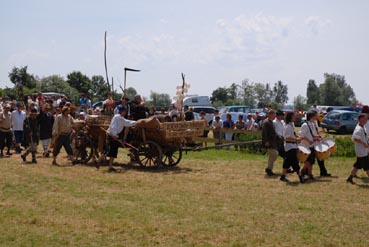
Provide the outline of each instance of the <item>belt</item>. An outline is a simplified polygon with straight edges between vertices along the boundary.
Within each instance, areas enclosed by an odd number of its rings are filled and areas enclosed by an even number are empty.
[[[296,144],[295,143],[297,142],[290,141],[286,141],[286,143]]]
[[[62,133],[59,135],[70,135],[71,133],[72,132],[68,133]]]

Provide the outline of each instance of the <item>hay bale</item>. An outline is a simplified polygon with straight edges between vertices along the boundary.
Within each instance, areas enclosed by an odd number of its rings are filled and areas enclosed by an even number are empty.
[[[137,123],[136,127],[140,128],[151,129],[159,129],[160,127],[160,121],[154,116],[151,117],[143,119],[139,119],[137,122]]]

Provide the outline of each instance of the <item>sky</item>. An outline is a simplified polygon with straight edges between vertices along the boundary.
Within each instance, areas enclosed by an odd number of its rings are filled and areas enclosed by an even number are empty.
[[[187,93],[211,96],[212,92],[219,87],[228,87],[233,83],[240,84],[245,78],[251,82],[268,83],[272,85],[280,80],[288,87],[288,94],[290,103],[298,95],[306,96],[306,90],[309,79],[314,79],[318,85],[324,82],[324,73],[334,73],[345,76],[347,82],[353,89],[359,101],[369,104],[368,94],[369,46],[369,0],[327,0],[321,1],[309,0],[260,0],[256,1],[246,0],[188,0],[184,1],[168,0],[104,0],[62,0],[0,0],[0,87],[13,87],[7,75],[13,67],[28,66],[28,72],[41,77],[56,75],[66,76],[73,71],[80,71],[90,77],[94,75],[105,75],[104,60],[104,32],[107,31],[107,59],[109,79],[114,78],[115,87],[124,83],[124,67],[140,69],[139,73],[127,72],[127,87],[132,87],[145,97],[149,97],[150,92],[166,93],[173,97],[176,93],[176,87],[182,83],[181,73],[186,74],[186,81],[191,85]]]

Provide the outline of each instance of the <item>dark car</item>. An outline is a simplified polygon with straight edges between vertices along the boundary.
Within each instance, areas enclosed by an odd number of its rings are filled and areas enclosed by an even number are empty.
[[[322,119],[321,127],[327,129],[328,131],[330,130],[334,130],[338,132],[340,134],[352,133],[356,126],[357,125],[358,113],[353,111],[341,110],[333,110],[329,112],[328,112],[326,116]]]

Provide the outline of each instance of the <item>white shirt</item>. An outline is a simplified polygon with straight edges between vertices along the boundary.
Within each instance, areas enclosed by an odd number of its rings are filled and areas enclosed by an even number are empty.
[[[364,126],[365,130],[368,135],[369,132],[369,120]]]
[[[215,128],[222,128],[223,126],[223,121],[221,120],[220,119],[218,123],[215,119],[212,123],[212,126]]]
[[[352,135],[352,139],[354,142],[355,152],[357,157],[361,157],[368,156],[368,149],[361,144],[358,143],[353,140],[355,139],[359,139],[363,142],[369,143],[368,142],[368,137],[364,128],[358,124],[357,125]]]
[[[245,125],[245,129],[248,130],[253,130],[255,128],[255,124],[256,124],[254,119],[252,117],[251,119],[247,119]]]
[[[12,113],[12,127],[13,131],[23,131],[23,126],[25,118],[26,120],[26,115],[25,111],[21,111],[15,110]]]
[[[283,137],[284,129],[284,122],[277,119],[276,118],[273,122],[273,124],[275,128],[276,133],[279,137]]]
[[[283,136],[285,140],[288,138],[296,138],[295,133],[295,128],[294,123],[288,123],[290,124],[286,124],[284,128],[284,132]],[[296,149],[297,148],[297,144],[295,143],[289,143],[285,142],[284,147],[286,152],[292,149]]]
[[[128,120],[123,117],[119,114],[116,114],[111,121],[110,125],[107,131],[109,134],[117,138],[118,136],[122,131],[124,127],[128,127],[135,126],[137,122],[136,121]]]
[[[299,134],[302,138],[303,137],[307,138],[310,142],[314,142],[314,136],[316,136],[320,133],[318,133],[315,125],[313,122],[307,121],[309,122],[304,123],[301,127]],[[314,143],[310,145],[306,140],[302,140],[301,143],[302,144],[307,147],[313,147],[314,145]]]

